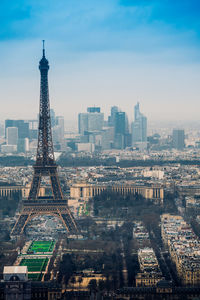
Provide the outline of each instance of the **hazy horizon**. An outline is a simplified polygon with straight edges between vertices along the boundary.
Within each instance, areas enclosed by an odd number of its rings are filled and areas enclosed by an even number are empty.
[[[78,113],[85,112],[88,106],[99,105],[107,118],[111,106],[116,105],[128,114],[129,121],[133,121],[133,109],[136,102],[140,102],[141,112],[148,117],[149,122],[160,121],[187,122],[200,120],[199,114],[200,108],[199,94],[200,70],[200,26],[199,22],[200,8],[199,2],[195,0],[168,1],[123,0],[119,1],[109,0],[95,1],[84,0],[80,1],[62,0],[57,3],[45,0],[38,4],[31,0],[28,4],[23,0],[19,0],[14,4],[1,1],[1,22],[0,43],[1,67],[0,72],[1,84],[1,97],[2,105],[0,113],[0,119],[13,118],[31,119],[37,117],[39,106],[40,80],[38,64],[42,54],[42,39],[46,39],[46,56],[50,63],[49,80],[50,103],[57,115],[63,115],[68,122],[76,122]]]

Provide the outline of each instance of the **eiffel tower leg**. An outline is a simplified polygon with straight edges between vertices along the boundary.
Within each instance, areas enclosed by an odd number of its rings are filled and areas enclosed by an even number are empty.
[[[25,227],[28,221],[30,216],[29,215],[31,214],[25,214],[22,212],[16,222],[11,232],[11,235],[18,235],[22,234]]]
[[[65,208],[59,208],[59,211],[65,224],[66,224],[70,232],[76,233],[76,234],[78,233],[78,229],[75,221],[73,216],[68,207],[68,206],[63,207]]]
[[[67,232],[71,232],[70,231],[64,219],[63,218],[61,213],[59,209],[58,210],[58,214],[64,226],[67,230]]]
[[[21,217],[21,216],[20,214],[16,222],[15,223],[15,224],[11,232],[11,235],[15,233],[13,232],[15,232],[17,227],[19,223],[19,221]]]
[[[31,211],[28,215],[28,216],[21,230],[21,233],[23,233],[26,226],[29,221],[31,216]]]
[[[75,227],[77,231],[78,230],[77,227],[76,223],[72,214],[69,208],[67,206],[67,215],[69,216],[72,223],[74,227],[74,229]]]
[[[55,200],[62,200],[63,198],[63,196],[60,185],[57,174],[56,172],[50,172],[50,178],[52,191],[54,199]]]
[[[33,178],[30,191],[29,194],[29,195],[28,199],[31,200],[36,200],[37,194],[38,196],[40,186],[41,178],[41,173],[40,171],[35,169]]]

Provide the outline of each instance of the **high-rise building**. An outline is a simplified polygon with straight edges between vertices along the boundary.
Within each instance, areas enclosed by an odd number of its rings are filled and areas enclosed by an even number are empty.
[[[115,130],[115,134],[120,134],[124,135],[126,132],[126,117],[125,112],[116,112],[115,115],[114,126]]]
[[[3,137],[4,135],[5,130],[4,129],[4,125],[0,123],[0,137]]]
[[[100,107],[88,107],[87,110],[88,113],[100,113]]]
[[[29,151],[29,139],[27,138],[23,138],[25,139],[18,139],[17,151],[20,153],[25,153]]]
[[[52,133],[53,137],[54,147],[56,150],[60,150],[62,148],[61,145],[62,144],[63,146],[64,138],[64,132],[65,134],[64,125],[64,117],[62,116],[55,116],[54,110],[50,111],[51,119],[51,123],[52,121],[53,120],[54,125],[52,128]],[[53,118],[52,120],[52,116],[54,116],[54,120]],[[52,111],[53,111],[53,115],[52,112]]]
[[[182,150],[185,146],[185,134],[183,129],[173,129],[173,136],[172,138],[173,148],[180,150]]]
[[[102,150],[106,150],[114,148],[114,127],[107,127],[103,129],[102,134]]]
[[[29,125],[29,137],[30,141],[35,140],[33,139],[37,139],[38,129],[38,119],[34,119],[32,120],[27,120],[27,122]],[[26,137],[25,139],[27,139]]]
[[[102,113],[89,113],[88,116],[88,130],[89,132],[96,131],[101,131],[103,127],[104,123],[104,114]]]
[[[29,130],[38,130],[38,120],[34,119],[32,120],[27,120],[27,122],[29,125]]]
[[[59,126],[60,128],[62,140],[64,137],[64,130],[65,132],[64,127],[64,117],[62,116],[56,116],[56,126]]]
[[[121,112],[119,108],[117,106],[113,106],[112,108],[111,106],[111,113],[109,117],[108,118],[108,126],[114,128],[114,145],[112,139],[111,142],[112,146],[117,149],[123,149],[130,145],[129,129],[129,125],[127,116],[125,112]]]
[[[87,113],[80,113],[78,117],[78,122],[79,134],[83,135],[87,134],[87,132],[101,131],[103,127],[104,123],[104,114],[100,112],[100,108],[98,107],[90,107],[87,109]]]
[[[18,141],[18,128],[16,127],[7,127],[6,132],[6,141],[7,145],[17,145]]]
[[[29,138],[29,123],[23,120],[11,120],[7,119],[6,121],[5,119],[5,135],[7,139],[7,128],[10,127],[17,127],[18,129],[18,137],[21,138]]]
[[[114,122],[114,126],[115,138],[114,147],[117,149],[124,149],[125,147],[125,136],[127,127],[126,124],[126,116],[125,112],[116,112],[115,115]]]
[[[54,109],[50,109],[51,125],[53,128],[56,124],[56,118]]]
[[[55,149],[56,145],[57,144],[61,144],[63,140],[63,134],[61,126],[56,125],[56,126],[53,127],[52,132],[54,147]]]
[[[117,106],[113,106],[112,108],[111,106],[111,114],[108,118],[108,125],[112,127],[114,127],[115,119],[115,115],[118,111],[119,113],[119,108]]]
[[[86,131],[87,133],[88,131],[88,113],[79,113],[78,118],[78,126],[79,134],[84,135]]]
[[[133,147],[146,148],[147,144],[147,118],[140,112],[139,103],[137,103],[134,108],[134,121],[132,124],[132,145]]]

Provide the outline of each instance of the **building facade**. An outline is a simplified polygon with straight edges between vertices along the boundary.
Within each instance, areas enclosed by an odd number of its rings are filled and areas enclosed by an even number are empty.
[[[173,131],[172,142],[173,148],[177,149],[178,150],[183,150],[185,146],[185,134],[183,129],[174,129]]]
[[[78,199],[87,201],[91,198],[97,195],[100,195],[103,191],[108,190],[119,193],[123,195],[133,194],[137,194],[141,195],[146,199],[152,199],[157,203],[163,203],[164,196],[164,192],[163,187],[159,186],[141,186],[133,184],[128,183],[126,184],[113,184],[112,186],[109,184],[102,184],[102,185],[86,183],[75,183],[70,186],[70,199],[73,200]]]
[[[18,129],[18,137],[21,138],[29,138],[29,123],[24,120],[11,120],[7,119],[6,121],[5,119],[5,135],[7,139],[7,128],[12,127],[17,127]]]
[[[135,147],[141,147],[146,148],[147,144],[147,119],[140,111],[139,103],[137,103],[134,108],[134,121],[132,124],[132,146]]]
[[[83,135],[87,134],[87,132],[101,131],[103,127],[104,123],[104,114],[100,112],[100,108],[98,107],[90,107],[87,109],[87,113],[80,113],[78,116],[78,122],[79,134]]]
[[[6,139],[7,145],[17,145],[18,143],[18,128],[16,127],[8,127],[6,130]]]
[[[163,214],[161,218],[161,233],[163,242],[168,249],[172,260],[176,267],[177,273],[181,281],[184,286],[200,286],[200,243],[197,236],[194,233],[190,225],[186,223],[182,217],[177,215]]]

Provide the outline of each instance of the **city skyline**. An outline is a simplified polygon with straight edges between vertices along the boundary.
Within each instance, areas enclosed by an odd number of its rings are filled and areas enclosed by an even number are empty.
[[[3,14],[1,21],[3,30],[0,34],[2,71],[0,73],[2,84],[1,100],[4,104],[0,114],[1,120],[6,114],[8,118],[33,118],[37,114],[39,94],[38,89],[38,81],[36,64],[40,56],[41,40],[46,38],[46,51],[51,64],[49,77],[50,83],[51,106],[56,110],[58,115],[62,114],[69,122],[77,119],[77,110],[84,111],[87,106],[100,105],[107,116],[110,106],[118,105],[123,111],[129,112],[128,118],[133,114],[133,107],[138,100],[141,104],[144,112],[150,121],[159,120],[188,120],[199,120],[198,112],[200,105],[198,100],[200,72],[199,63],[199,1],[178,1],[172,5],[170,1],[163,2],[154,0],[150,3],[146,1],[101,1],[101,5],[96,1],[82,1],[74,6],[72,1],[60,1],[59,5],[45,2],[36,5],[32,0],[27,4],[22,0],[13,5],[9,5],[4,2],[0,3]]]
[[[200,42],[200,0],[59,0],[43,0],[37,3],[33,0],[18,0],[12,3],[2,0],[0,4],[1,27],[0,34],[1,79],[0,144],[0,299],[86,299],[144,299],[187,299],[196,300],[200,295],[200,120],[199,116]]]

